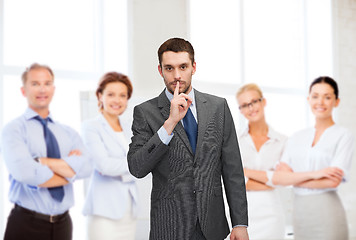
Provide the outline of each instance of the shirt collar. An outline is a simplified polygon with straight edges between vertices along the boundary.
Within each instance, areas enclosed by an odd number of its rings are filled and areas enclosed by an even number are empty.
[[[27,108],[24,114],[26,120],[29,120],[37,116],[39,116],[39,114],[30,108]],[[52,122],[53,122],[52,118],[52,114],[50,112],[47,118]]]
[[[267,137],[272,140],[281,140],[281,135],[276,132],[269,124],[268,126],[268,130]],[[249,128],[248,123],[243,130],[242,130],[240,135],[241,137],[246,136],[249,134]]]
[[[193,87],[192,89],[189,93],[188,96],[192,98],[193,102],[192,100],[192,106],[195,106],[195,95]],[[170,103],[173,98],[173,94],[171,92],[170,93],[166,87],[165,92],[165,93],[169,101],[170,101]]]
[[[242,129],[240,132],[240,136],[242,137],[248,135],[249,129],[248,124],[243,128]]]

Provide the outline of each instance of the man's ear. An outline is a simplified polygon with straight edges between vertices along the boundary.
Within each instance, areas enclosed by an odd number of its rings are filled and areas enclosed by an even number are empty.
[[[26,93],[23,85],[21,88],[21,92],[24,97],[26,97]]]
[[[163,74],[161,65],[159,64],[158,66],[158,70],[161,76],[164,77]]]

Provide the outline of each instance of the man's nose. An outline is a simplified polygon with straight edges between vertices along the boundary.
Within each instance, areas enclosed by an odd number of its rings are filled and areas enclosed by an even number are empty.
[[[176,80],[180,80],[181,79],[181,75],[179,69],[176,69],[174,72],[174,77]]]
[[[40,91],[43,92],[45,91],[46,87],[45,85],[40,85]]]

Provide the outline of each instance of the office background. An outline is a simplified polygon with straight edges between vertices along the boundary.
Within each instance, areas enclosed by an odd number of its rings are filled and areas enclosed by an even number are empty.
[[[92,93],[100,76],[107,71],[118,71],[128,74],[134,85],[133,97],[129,105],[128,118],[134,105],[159,94],[165,86],[157,70],[157,49],[164,40],[176,36],[189,39],[196,49],[197,72],[193,78],[193,86],[202,91],[225,97],[228,101],[238,129],[245,124],[239,113],[235,98],[236,91],[243,83],[254,82],[261,86],[267,100],[267,120],[274,129],[287,135],[307,126],[313,126],[313,119],[306,101],[308,86],[313,79],[321,75],[333,76],[339,82],[341,103],[334,115],[339,124],[348,128],[356,135],[356,78],[356,0],[156,0],[0,0],[0,129],[10,120],[23,113],[27,105],[20,91],[21,84],[20,76],[25,67],[36,61],[53,67],[55,75],[56,92],[51,108],[56,119],[71,126],[80,132],[80,121],[97,113],[95,98]],[[347,214],[351,237],[356,240],[356,194],[354,190],[356,183],[356,165],[354,161],[351,171],[351,181],[341,186],[340,192]],[[149,210],[150,176],[139,181],[142,209],[139,221],[137,239],[147,239]],[[74,221],[74,239],[83,239],[85,228],[85,218],[80,214],[84,197],[84,183],[80,180],[76,185],[76,205],[71,211]],[[2,160],[0,160],[0,237],[3,232],[11,205],[7,198],[8,187],[7,172]]]

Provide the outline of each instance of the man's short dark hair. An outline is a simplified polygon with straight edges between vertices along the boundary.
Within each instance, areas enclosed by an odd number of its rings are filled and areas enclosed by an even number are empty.
[[[194,57],[194,51],[193,47],[190,42],[185,40],[181,38],[171,38],[166,41],[159,47],[158,52],[159,63],[161,67],[162,56],[164,52],[171,51],[178,53],[179,52],[188,52],[192,64],[195,62]]]

